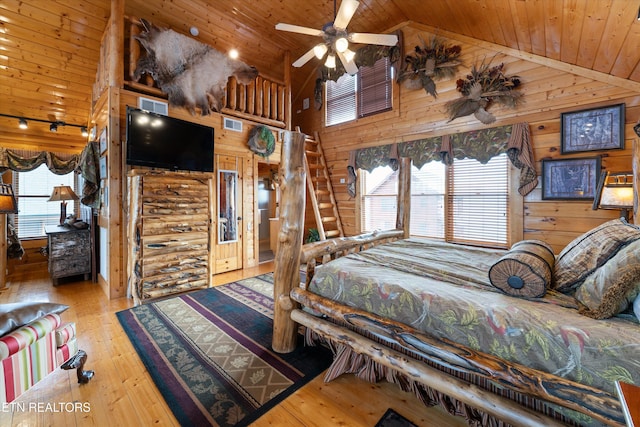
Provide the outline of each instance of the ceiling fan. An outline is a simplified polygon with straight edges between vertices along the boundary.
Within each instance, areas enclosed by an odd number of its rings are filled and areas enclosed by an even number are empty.
[[[399,41],[396,35],[385,34],[351,33],[347,32],[347,26],[359,5],[359,0],[343,0],[337,13],[335,13],[336,0],[334,0],[334,21],[324,25],[322,30],[282,23],[276,25],[277,30],[287,31],[315,36],[323,37],[324,41],[316,45],[292,64],[295,67],[301,67],[314,57],[321,59],[326,55],[325,67],[336,68],[336,56],[340,59],[346,71],[352,75],[357,73],[358,69],[354,61],[355,53],[349,49],[349,43],[357,43],[393,46]]]

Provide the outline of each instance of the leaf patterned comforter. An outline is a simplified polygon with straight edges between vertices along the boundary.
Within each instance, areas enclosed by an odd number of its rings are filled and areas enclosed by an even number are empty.
[[[443,337],[480,351],[604,390],[614,395],[616,379],[640,385],[640,326],[634,317],[622,315],[606,320],[595,320],[579,314],[574,297],[550,291],[542,298],[528,300],[505,295],[491,285],[488,276],[489,268],[503,255],[504,251],[464,246],[425,239],[412,238],[374,247],[365,251],[337,259],[317,269],[309,290],[332,300],[401,322],[439,338]]]

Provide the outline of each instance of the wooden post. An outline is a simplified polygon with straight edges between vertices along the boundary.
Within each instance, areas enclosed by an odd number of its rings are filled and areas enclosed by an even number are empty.
[[[634,139],[633,146],[632,158],[633,176],[633,182],[634,196],[632,218],[635,225],[640,225],[640,199],[640,134],[638,138]]]
[[[7,260],[7,250],[8,246],[7,241],[7,215],[4,213],[0,213],[0,289],[4,289],[8,288],[6,280]]]
[[[398,199],[397,203],[398,207],[397,211],[396,228],[404,231],[404,238],[409,238],[410,236],[411,187],[411,159],[405,157],[400,159],[398,183]]]
[[[304,227],[306,189],[305,184],[306,177],[303,158],[304,158],[305,135],[303,133],[287,131],[284,135],[281,157],[280,176],[281,201],[280,206],[280,228],[275,259],[274,282],[274,323],[272,343],[273,350],[280,353],[288,353],[295,349],[297,341],[297,324],[291,319],[290,314],[297,305],[290,297],[290,291],[295,287],[299,286],[299,266]]]

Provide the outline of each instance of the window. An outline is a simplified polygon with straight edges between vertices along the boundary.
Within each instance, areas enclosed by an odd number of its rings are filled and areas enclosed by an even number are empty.
[[[356,75],[352,76],[345,74],[335,82],[327,79],[326,86],[326,125],[331,126],[392,109],[392,84],[393,80],[392,69],[388,58],[383,57],[370,67],[361,67]]]
[[[353,120],[356,118],[356,76],[352,76],[345,74],[335,82],[328,79],[326,83],[326,120],[327,126],[333,125]]]
[[[509,163],[506,153],[490,159],[488,163],[484,165],[473,159],[455,160],[449,172],[447,191],[447,209],[449,218],[446,225],[446,239],[453,242],[491,246],[508,247],[508,188]]]
[[[492,158],[486,165],[473,159],[455,160],[452,166],[447,167],[440,162],[429,162],[419,169],[412,165],[411,186],[411,206],[410,229],[411,235],[441,239],[452,242],[498,247],[508,247],[509,162],[506,153]],[[360,175],[362,182],[361,227],[362,231],[369,231],[395,228],[397,205],[397,173],[388,168],[376,168],[371,174],[363,170]]]
[[[444,239],[445,237],[445,196],[446,168],[443,162],[433,162],[426,163],[420,170],[412,165],[411,180],[411,194],[410,231],[411,235]]]
[[[34,170],[27,172],[13,172],[14,187],[17,197],[19,213],[15,215],[15,223],[20,239],[41,238],[45,236],[44,229],[45,225],[52,225],[59,224],[60,218],[60,202],[48,202],[54,186],[67,185],[75,189],[73,172],[65,175],[57,175],[53,173],[43,164]],[[68,215],[74,210],[70,201],[67,210]]]
[[[371,173],[363,170],[360,174],[362,194],[361,225],[362,231],[373,231],[378,230],[393,229],[396,225],[398,172],[392,170],[389,166],[375,168]]]

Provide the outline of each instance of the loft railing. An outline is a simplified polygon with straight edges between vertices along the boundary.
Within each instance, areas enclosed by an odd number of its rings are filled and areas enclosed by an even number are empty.
[[[287,121],[287,108],[288,90],[286,85],[282,82],[269,79],[259,74],[254,81],[246,85],[238,83],[234,77],[229,78],[225,97],[221,113],[227,115],[236,117],[276,127],[285,128]],[[133,38],[143,30],[139,19],[131,17],[125,17],[124,30],[125,34],[124,53],[124,71],[123,86],[135,91],[148,94],[162,98],[166,98],[165,94],[160,90],[154,80],[148,75],[144,75],[138,80],[134,79],[133,75],[139,58],[143,53],[139,42]],[[107,40],[110,26],[107,26],[102,42],[99,65],[93,90],[93,100],[94,104],[108,84],[108,79],[106,67],[109,56]]]

